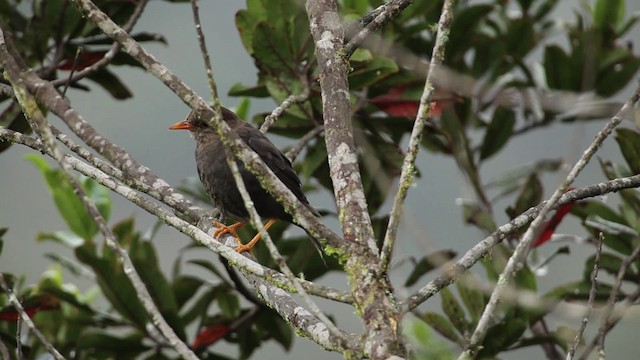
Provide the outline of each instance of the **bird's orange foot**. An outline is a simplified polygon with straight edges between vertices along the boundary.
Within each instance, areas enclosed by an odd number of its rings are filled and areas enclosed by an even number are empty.
[[[235,248],[235,252],[241,253],[249,251],[250,252],[260,239],[262,235],[261,231],[260,233],[256,234],[253,239],[246,244],[242,244],[238,238],[239,243],[241,244]]]
[[[265,225],[262,230],[255,235],[247,244],[241,244],[235,248],[235,251],[239,253],[248,252],[246,251],[251,251],[253,248],[261,238],[262,236],[262,231],[266,231],[275,223],[276,219],[272,217]]]
[[[243,222],[238,222],[228,226],[221,223],[217,221],[213,221],[212,224],[218,228],[213,232],[213,236],[214,238],[218,238],[223,235],[228,233],[232,235],[240,242],[239,237],[237,233],[237,229],[238,229],[245,225]]]

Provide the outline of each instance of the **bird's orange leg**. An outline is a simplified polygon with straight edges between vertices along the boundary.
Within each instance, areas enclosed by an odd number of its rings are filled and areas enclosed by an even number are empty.
[[[213,237],[217,238],[225,234],[229,233],[232,235],[240,242],[239,236],[237,234],[237,230],[245,225],[246,224],[242,222],[238,222],[228,226],[221,223],[217,221],[213,221],[212,224],[218,228],[218,229],[213,232]]]
[[[242,245],[240,245],[234,249],[236,252],[241,253],[248,251],[251,251],[252,249],[262,237],[262,232],[267,230],[274,224],[276,220],[275,218],[271,218],[264,226],[263,229],[256,234],[251,241],[246,244]]]

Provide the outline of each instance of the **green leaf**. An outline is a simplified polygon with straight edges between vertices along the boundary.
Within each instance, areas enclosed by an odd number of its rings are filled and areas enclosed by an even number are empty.
[[[640,68],[640,58],[631,58],[624,61],[599,72],[596,87],[596,91],[598,95],[605,97],[609,97],[615,94],[619,91],[623,89],[634,76]]]
[[[279,316],[273,312],[267,311],[263,311],[256,317],[255,324],[263,331],[267,333],[286,350],[290,350],[294,339],[292,327],[288,324]]]
[[[326,148],[326,145],[324,141],[318,141],[313,144],[307,148],[307,153],[305,157],[303,162],[301,162],[302,166],[302,170],[300,174],[305,181],[308,181],[311,177],[322,165],[326,164],[328,155]]]
[[[535,12],[534,19],[537,21],[539,21],[548,15],[554,8],[558,2],[558,0],[542,0],[543,2],[539,4],[539,5]]]
[[[465,306],[473,321],[476,325],[485,307],[485,298],[474,275],[469,272],[465,272],[456,282],[456,287]]]
[[[591,281],[580,280],[582,281],[565,284],[553,289],[544,295],[544,298],[569,301],[574,300],[581,300],[586,301],[589,296],[589,292],[591,288]],[[612,286],[599,281],[597,286],[595,300],[598,301],[607,301],[612,290]],[[622,290],[619,290],[617,298],[618,300],[622,299],[626,296]]]
[[[138,329],[145,329],[149,319],[145,309],[138,297],[133,286],[122,270],[122,266],[109,249],[105,249],[103,258],[97,255],[95,245],[87,242],[83,245],[75,249],[76,256],[80,261],[93,269],[96,275],[97,282],[105,296],[114,309],[120,313],[125,318],[137,325]]]
[[[281,103],[285,100],[292,94],[298,94],[302,93],[302,85],[299,78],[288,76],[284,74],[280,74],[279,76],[266,76],[264,78],[267,90],[277,103]],[[309,126],[306,113],[312,113],[309,102],[304,103],[298,103],[288,108],[285,113],[291,115],[299,123]],[[278,120],[277,127],[283,127],[287,124],[283,121],[287,118],[282,115]],[[301,109],[305,108],[306,112]]]
[[[525,264],[516,274],[514,279],[516,284],[518,288],[522,289],[526,289],[535,292],[537,289],[537,283],[535,275],[528,265]]]
[[[513,133],[513,129],[515,124],[515,115],[513,111],[501,108],[498,108],[495,113],[492,121],[486,131],[480,151],[480,156],[481,160],[487,159],[498,152],[508,141]]]
[[[98,232],[98,228],[92,216],[89,215],[81,199],[77,197],[73,188],[64,174],[60,170],[50,168],[47,162],[42,158],[34,154],[27,154],[26,158],[34,164],[40,171],[43,175],[56,204],[59,212],[71,230],[77,235],[84,239],[91,239]],[[99,192],[108,198],[106,200],[101,197],[91,199],[102,203],[103,212],[109,206],[108,191],[105,193]],[[93,180],[86,179],[82,184],[85,191],[92,186],[90,184]],[[97,190],[93,193],[88,191],[87,195],[91,196],[98,192]]]
[[[293,54],[290,53],[290,44],[289,39],[285,38],[283,33],[280,32],[271,24],[264,21],[257,24],[255,28],[252,40],[252,47],[254,51],[254,57],[258,63],[258,67],[272,74],[278,74],[282,72],[290,72],[294,74],[291,67],[295,64]]]
[[[117,337],[106,333],[98,332],[86,332],[77,339],[77,345],[79,349],[95,351],[98,354],[117,354],[121,356],[125,354],[130,354],[132,355],[141,353],[149,349],[148,346],[144,345],[142,334],[131,335],[124,337]]]
[[[478,354],[478,358],[489,358],[507,349],[511,345],[515,343],[520,339],[527,327],[527,322],[521,318],[513,317],[508,320],[489,328],[485,337],[482,350]]]
[[[533,49],[536,43],[536,35],[534,29],[535,24],[531,19],[522,17],[524,18],[518,18],[511,21],[506,32],[506,47],[509,53],[516,57],[521,58],[525,57],[529,51]]]
[[[536,173],[532,173],[529,177],[524,185],[520,194],[518,197],[514,206],[507,208],[506,212],[512,219],[521,214],[530,208],[537,205],[542,201],[543,191],[542,185]]]
[[[519,4],[521,8],[523,13],[527,13],[533,2],[533,0],[518,0],[518,4]]]
[[[222,291],[218,294],[217,298],[217,302],[220,309],[223,315],[228,318],[237,318],[240,314],[240,306],[238,297],[233,293],[228,290],[226,291]]]
[[[634,175],[640,174],[640,134],[632,129],[619,128],[615,130],[617,133],[616,140],[625,159]]]
[[[245,11],[244,9],[237,12],[235,18],[236,26],[240,35],[242,43],[249,54],[253,55],[254,52],[253,47],[253,37],[255,29],[258,23],[265,20],[264,13],[259,15],[260,12],[254,10],[255,8],[248,7]]]
[[[404,286],[408,287],[414,285],[422,276],[426,274],[432,270],[437,268],[441,266],[452,259],[456,256],[456,252],[449,250],[440,250],[426,255],[420,259],[414,267],[412,271],[405,282]]]
[[[177,277],[174,281],[172,285],[173,292],[176,300],[177,306],[181,308],[193,297],[203,284],[204,286],[204,281],[200,279],[193,276],[186,275],[182,275]]]
[[[466,223],[473,224],[479,228],[491,233],[496,230],[496,226],[492,214],[485,209],[479,205],[474,203],[464,203],[463,206],[463,217]]]
[[[569,57],[562,48],[557,45],[551,45],[546,47],[545,46],[544,58],[543,62],[546,76],[547,84],[549,88],[565,90],[575,90],[576,86],[574,79],[573,72],[580,70],[574,68]]]
[[[373,56],[371,52],[367,49],[357,48],[352,55],[349,60],[353,62],[367,62],[372,60]]]
[[[438,313],[430,312],[426,312],[420,317],[424,321],[436,331],[446,338],[463,346],[464,341],[460,335],[456,331],[451,323],[445,317]]]
[[[349,75],[349,82],[351,90],[359,90],[365,87],[370,86],[392,74],[397,73],[399,70],[398,65],[392,60],[388,58],[379,56],[374,56],[371,61],[365,63],[353,64],[357,66]]]
[[[460,334],[464,335],[468,332],[470,328],[470,323],[466,320],[466,316],[462,307],[451,291],[447,287],[440,290],[441,298],[442,300],[441,304],[443,311],[447,316],[449,320],[454,326]]]
[[[491,4],[479,4],[481,5],[467,6],[461,9],[456,15],[451,27],[451,29],[446,51],[447,54],[454,54],[464,51],[473,45],[475,37],[469,35],[475,33],[478,28],[480,23],[494,10],[495,10],[497,5]]]
[[[589,216],[585,221],[585,225],[595,229],[609,234],[625,236],[629,236],[633,237],[638,238],[640,235],[636,230],[624,224],[619,223],[607,220],[601,217],[597,216]]]
[[[221,286],[217,286],[206,291],[191,305],[191,307],[181,312],[181,317],[183,324],[190,324],[199,317],[205,317],[207,313],[208,308],[213,304],[220,291],[223,290]]]
[[[616,255],[606,252],[602,252],[600,256],[598,268],[616,277],[622,266],[622,259]],[[585,263],[583,277],[585,281],[590,281],[591,275],[595,262],[595,255],[592,255]],[[638,273],[631,267],[627,269],[624,275],[623,280],[636,283],[638,278]]]
[[[228,93],[229,96],[235,96],[233,97],[242,96],[261,98],[269,97],[269,93],[265,85],[257,85],[252,87],[244,85],[238,82],[234,84],[231,88]]]
[[[75,248],[82,245],[86,241],[81,237],[80,237],[74,233],[66,231],[58,231],[51,233],[38,233],[36,237],[36,241],[51,241],[60,243],[67,246],[71,248]]]
[[[187,261],[187,263],[196,265],[205,269],[208,270],[214,274],[219,278],[223,279],[225,278],[222,274],[215,266],[213,263],[207,260],[197,259],[193,259],[195,260],[191,260]]]
[[[95,274],[80,264],[79,262],[72,258],[62,255],[55,253],[45,253],[44,256],[49,259],[59,264],[73,275],[91,277]]]
[[[157,257],[156,252],[151,242],[147,241],[141,241],[136,238],[132,243],[130,249],[130,256],[133,263],[146,287],[159,310],[167,322],[182,340],[186,339],[184,327],[178,315],[178,306],[171,286],[160,269]]]
[[[95,82],[99,85],[106,91],[114,98],[120,100],[131,98],[133,95],[129,90],[125,84],[113,73],[104,68],[87,76],[87,78]]]
[[[625,10],[625,1],[621,0],[596,0],[593,13],[593,19],[595,27],[601,29],[608,27],[615,30],[620,25],[624,18]]]
[[[624,218],[618,214],[613,210],[606,205],[600,200],[583,200],[579,202],[579,206],[574,206],[571,213],[584,221],[589,217],[594,216],[598,216],[606,220],[619,223],[624,223]]]

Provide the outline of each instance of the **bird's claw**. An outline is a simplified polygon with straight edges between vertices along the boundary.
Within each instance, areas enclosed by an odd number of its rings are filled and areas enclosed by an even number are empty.
[[[232,235],[239,241],[239,237],[237,233],[237,229],[238,229],[243,226],[244,226],[244,223],[240,222],[229,225],[228,226],[221,223],[217,221],[213,221],[212,224],[218,228],[213,232],[213,237],[215,238],[219,238],[219,237],[228,233]]]

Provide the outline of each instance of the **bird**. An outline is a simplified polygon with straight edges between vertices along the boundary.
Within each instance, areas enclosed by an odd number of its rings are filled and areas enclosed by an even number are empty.
[[[214,221],[213,223],[218,229],[212,234],[216,238],[227,233],[233,235],[240,244],[234,249],[239,253],[250,251],[261,238],[262,230],[256,234],[253,239],[246,244],[242,244],[237,234],[236,230],[248,223],[250,218],[226,158],[226,150],[217,132],[197,116],[192,110],[185,119],[170,126],[170,130],[189,130],[196,143],[195,153],[197,172],[205,190],[222,215],[222,221],[234,221],[232,225],[226,225],[222,222]],[[314,215],[319,216],[318,212],[311,206],[302,189],[300,180],[295,172],[289,159],[259,130],[241,119],[233,111],[221,106],[222,118],[246,145],[258,154],[262,160],[282,182]],[[255,175],[248,170],[240,160],[236,159],[239,171],[249,195],[259,215],[268,220],[262,229],[267,231],[278,219],[298,226],[284,208],[268,191],[264,189]]]

